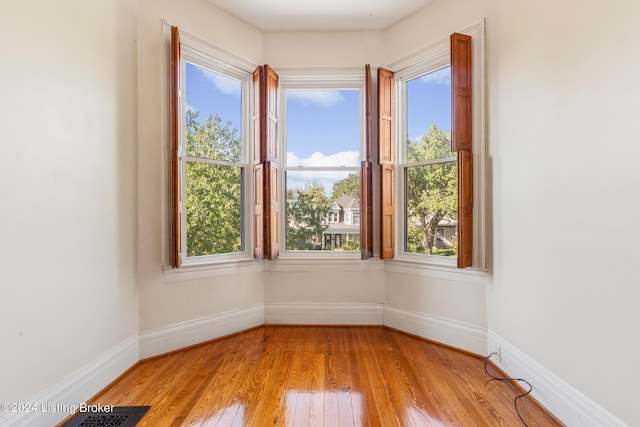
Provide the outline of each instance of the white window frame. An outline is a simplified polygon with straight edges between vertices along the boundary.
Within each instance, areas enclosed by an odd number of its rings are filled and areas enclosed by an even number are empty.
[[[281,103],[279,135],[280,152],[282,156],[279,173],[281,202],[280,207],[281,216],[279,241],[281,242],[280,259],[315,259],[336,258],[360,260],[361,256],[361,251],[286,250],[286,187],[285,174],[288,169],[286,162],[286,98],[287,90],[359,90],[360,126],[360,161],[364,160],[365,130],[365,84],[364,67],[358,68],[320,69],[274,69],[279,76]],[[335,170],[335,167],[310,167],[303,169],[311,171],[322,171]],[[360,165],[356,166],[341,168],[342,171],[360,173]],[[302,170],[296,167],[290,167],[291,170]]]
[[[467,29],[457,32],[472,36],[472,118],[474,173],[473,240],[473,267],[466,269],[456,269],[456,258],[424,254],[413,254],[405,251],[405,212],[404,169],[406,165],[406,83],[407,81],[450,65],[450,39],[447,37],[411,55],[394,62],[387,67],[395,73],[396,85],[396,155],[395,165],[396,169],[395,196],[395,258],[387,262],[420,264],[427,267],[450,269],[464,274],[476,271],[486,271],[487,266],[486,255],[486,144],[485,93],[485,58],[484,19],[477,24]]]
[[[182,205],[180,209],[183,213],[181,223],[183,262],[181,268],[193,266],[214,265],[231,261],[252,259],[253,233],[251,222],[253,215],[252,196],[253,192],[251,174],[251,144],[252,132],[251,127],[252,89],[252,76],[253,66],[224,51],[181,31],[180,91],[183,95],[180,99],[180,143],[182,155],[180,159],[180,188]],[[186,122],[186,62],[239,81],[241,85],[241,162],[233,162],[215,161],[211,163],[240,167],[244,170],[241,175],[242,183],[242,206],[241,237],[243,244],[243,250],[236,252],[188,257],[187,252],[186,207],[186,164],[187,160],[184,145]]]

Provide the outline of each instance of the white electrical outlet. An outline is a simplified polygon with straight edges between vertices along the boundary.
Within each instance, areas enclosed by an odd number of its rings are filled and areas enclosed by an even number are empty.
[[[497,356],[498,363],[500,364],[502,363],[502,359],[501,348],[500,346],[496,346],[495,351],[495,352]]]

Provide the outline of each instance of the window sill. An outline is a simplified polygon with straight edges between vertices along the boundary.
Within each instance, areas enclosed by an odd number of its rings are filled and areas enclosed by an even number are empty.
[[[357,257],[317,256],[309,256],[305,257],[297,256],[294,257],[283,254],[277,259],[264,263],[264,271],[279,272],[303,272],[325,271],[329,270],[334,271],[384,271],[385,267],[385,263],[377,258],[373,258],[368,260],[361,260],[358,251]]]
[[[174,283],[200,279],[203,278],[227,275],[246,272],[263,270],[263,264],[261,260],[256,260],[252,258],[242,258],[238,259],[214,261],[199,263],[184,264],[178,268],[173,268],[169,266],[163,266],[165,279],[165,283]]]
[[[309,254],[288,254],[284,253],[276,260],[266,261],[249,258],[201,263],[186,264],[179,268],[163,267],[165,283],[177,283],[211,277],[221,276],[247,272],[287,272],[344,271],[384,271],[466,282],[484,284],[488,273],[486,269],[480,268],[473,268],[459,269],[454,265],[449,265],[410,258],[383,260],[372,258],[368,260],[361,260],[359,254],[353,257],[339,256],[328,254],[324,256]]]

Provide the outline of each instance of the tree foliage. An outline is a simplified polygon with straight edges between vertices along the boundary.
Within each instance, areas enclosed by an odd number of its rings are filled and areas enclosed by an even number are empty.
[[[456,218],[457,212],[457,163],[453,161],[441,163],[408,167],[407,172],[407,250],[413,253],[434,254],[436,230],[439,222],[445,217]],[[450,133],[438,129],[435,125],[431,125],[426,135],[422,135],[421,140],[408,140],[407,147],[407,159],[409,163],[430,160],[441,159],[456,156],[450,150]]]
[[[287,228],[286,245],[288,250],[309,250],[318,249],[321,245],[322,234],[328,227],[324,220],[327,218],[331,208],[331,202],[325,194],[325,189],[323,185],[317,182],[309,182],[301,189],[288,189],[287,194]]]
[[[334,200],[338,198],[343,195],[355,195],[356,198],[360,199],[360,175],[357,173],[350,173],[346,178],[337,182],[333,184],[332,193],[332,197]]]
[[[242,194],[241,181],[242,167],[192,160],[187,160],[186,165],[186,190],[187,256],[197,256],[242,251],[241,221],[242,217]],[[198,111],[188,110],[186,114],[186,129],[185,150],[188,157],[218,161],[240,162],[241,158],[241,140],[238,130],[229,122],[223,125],[219,115],[209,116],[201,123],[197,120],[199,115]]]

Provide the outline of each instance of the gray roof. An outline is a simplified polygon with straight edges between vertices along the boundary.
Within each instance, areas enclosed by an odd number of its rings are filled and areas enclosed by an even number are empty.
[[[333,223],[329,224],[328,228],[322,234],[331,234],[354,233],[360,233],[360,225],[349,225],[342,222],[340,223]]]
[[[334,201],[335,205],[336,204],[343,209],[360,209],[360,201],[356,198],[352,196],[344,194]]]

